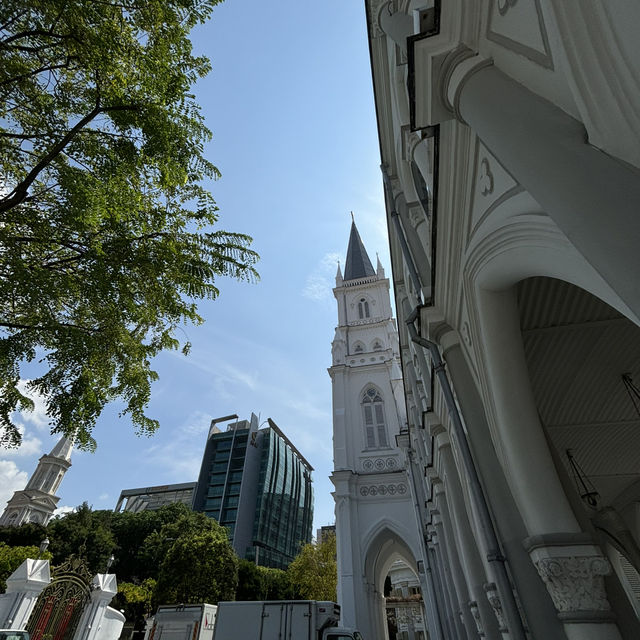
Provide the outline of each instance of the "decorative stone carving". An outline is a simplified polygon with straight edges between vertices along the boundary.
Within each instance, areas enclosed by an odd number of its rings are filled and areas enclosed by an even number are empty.
[[[470,611],[476,627],[477,631],[479,637],[484,637],[485,635],[482,624],[481,615],[480,617],[479,607],[476,601],[470,601],[469,604]]]
[[[409,220],[413,228],[416,229],[420,224],[425,223],[427,219],[425,215],[421,203],[414,203],[408,206],[408,214]]]
[[[489,160],[485,157],[483,157],[480,163],[480,172],[478,180],[478,185],[483,196],[486,196],[494,192],[494,178],[490,168]]]
[[[380,457],[378,458],[365,458],[362,463],[363,470],[367,472],[395,471],[398,467],[398,462],[396,457]]]
[[[607,599],[604,584],[604,576],[610,574],[612,570],[609,562],[604,556],[582,556],[578,557],[548,557],[538,559],[535,563],[536,569],[543,580],[557,610],[561,613],[583,611],[610,611],[611,607]]]
[[[461,330],[461,334],[464,342],[467,347],[471,347],[472,343],[470,329],[468,321],[464,321]]]
[[[489,603],[493,609],[497,620],[500,632],[504,633],[508,632],[508,627],[500,598],[498,592],[497,587],[495,583],[488,583],[484,585],[485,592]]]
[[[361,496],[365,497],[369,496],[386,495],[388,494],[392,496],[397,494],[402,495],[406,494],[407,489],[404,483],[392,484],[385,485],[381,484],[377,485],[361,486],[359,491]]]
[[[517,0],[498,0],[498,8],[500,15],[505,15],[509,10],[511,8],[517,3]]]
[[[370,9],[370,14],[369,18],[371,26],[372,36],[375,37],[380,37],[385,35],[383,30],[380,28],[379,17],[380,12],[384,6],[390,4],[390,0],[372,0],[368,5]]]

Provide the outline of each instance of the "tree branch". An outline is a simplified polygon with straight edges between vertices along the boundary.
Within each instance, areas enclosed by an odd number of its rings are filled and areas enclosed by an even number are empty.
[[[40,331],[50,331],[60,327],[79,330],[89,334],[98,333],[101,329],[93,328],[88,328],[73,324],[60,322],[53,325],[26,325],[18,323],[13,323],[0,321],[0,327],[3,327],[11,329],[18,329]]]
[[[48,66],[41,67],[32,71],[0,82],[0,87],[26,79],[47,71],[51,72],[55,70],[69,68],[70,61],[77,58],[69,56],[66,61],[67,62],[56,65]]]
[[[9,196],[0,201],[0,212],[5,212],[21,203],[27,196],[29,188],[39,175],[80,131],[99,114],[103,111],[98,104],[96,107],[83,118],[56,144],[49,151],[33,168],[21,183],[15,187]]]

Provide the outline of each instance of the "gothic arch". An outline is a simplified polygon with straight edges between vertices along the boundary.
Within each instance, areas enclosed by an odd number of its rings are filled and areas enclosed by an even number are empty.
[[[401,559],[411,568],[414,573],[418,573],[417,564],[418,550],[412,549],[409,542],[415,537],[407,530],[398,523],[385,518],[373,525],[363,537],[364,560],[364,567],[365,575],[372,580],[378,590],[382,590],[384,580],[392,563],[396,559]]]
[[[376,523],[365,536],[363,544],[364,576],[366,584],[370,585],[369,596],[373,602],[369,610],[372,618],[370,622],[370,629],[374,630],[374,638],[387,638],[386,615],[384,604],[384,582],[393,563],[397,560],[401,560],[418,576],[416,554],[410,547],[406,540],[412,540],[414,536],[386,518]]]

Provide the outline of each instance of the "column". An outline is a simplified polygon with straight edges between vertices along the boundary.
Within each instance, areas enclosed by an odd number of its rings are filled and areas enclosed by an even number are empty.
[[[447,339],[450,334],[443,336],[444,357],[462,410],[469,439],[500,534],[503,547],[518,592],[521,596],[532,637],[548,640],[567,640],[562,626],[556,616],[554,607],[522,543],[527,536],[527,532],[495,453],[482,399],[477,388],[459,342]],[[484,601],[486,597],[483,589],[478,596]],[[486,552],[479,543],[482,555]]]
[[[446,536],[445,540],[455,588],[457,593],[459,605],[459,614],[467,636],[469,638],[476,638],[476,625],[470,609],[468,605],[471,599],[467,581],[460,556],[463,552],[457,541],[457,537],[451,522],[450,509],[447,498],[447,494],[443,492],[437,498],[442,521],[443,529]],[[449,483],[447,477],[447,488]]]
[[[514,177],[540,204],[563,232],[635,314],[640,317],[640,254],[636,242],[640,235],[640,180],[638,170],[588,144],[584,126],[552,103],[533,93],[479,56],[471,56],[450,71],[447,97],[456,115],[471,127]]]
[[[7,580],[6,592],[0,596],[0,628],[24,629],[35,606],[38,597],[43,590],[51,582],[49,560],[26,559]]]
[[[500,640],[500,636],[494,615],[485,596],[483,586],[487,581],[485,571],[479,555],[477,543],[472,533],[474,527],[466,510],[458,473],[451,449],[451,445],[448,443],[440,448],[440,454],[443,464],[446,477],[451,516],[455,526],[455,534],[458,540],[458,546],[467,578],[470,599],[468,603],[469,612],[473,619],[479,633],[483,634],[488,640]]]
[[[85,608],[75,633],[73,640],[95,640],[99,638],[118,638],[124,624],[125,618],[118,612],[108,607],[109,603],[117,593],[117,583],[115,574],[98,574],[93,578],[91,595],[89,603]]]
[[[539,418],[530,383],[520,328],[515,292],[514,288],[501,292],[480,291],[478,299],[484,342],[489,391],[494,397],[497,431],[495,438],[502,451],[502,465],[523,519],[530,534],[527,551],[554,604],[569,640],[616,639],[620,637],[605,594],[603,577],[612,572],[609,562],[596,544],[586,541],[560,483]]]
[[[461,640],[467,640],[466,631],[460,618],[461,604],[458,593],[455,574],[456,568],[447,544],[447,537],[442,519],[442,513],[438,516],[434,516],[434,525],[440,542],[439,549],[441,557],[441,563],[443,571],[443,579],[445,583],[445,588],[449,598],[451,614],[452,626],[455,631],[455,637]]]

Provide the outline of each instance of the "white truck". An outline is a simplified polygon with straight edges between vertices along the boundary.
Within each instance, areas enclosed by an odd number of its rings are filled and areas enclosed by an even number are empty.
[[[340,606],[328,601],[237,601],[235,602],[219,602],[214,633],[214,640],[363,640],[361,634],[353,629],[338,627],[340,616]]]
[[[190,605],[161,605],[153,618],[149,619],[144,640],[364,640],[357,630],[337,626],[340,619],[340,607],[335,602],[302,600],[298,601],[251,601],[219,602],[217,606],[208,604]]]
[[[208,604],[198,604],[196,605],[161,605],[153,618],[149,619],[144,640],[213,640],[214,626],[217,606]]]

